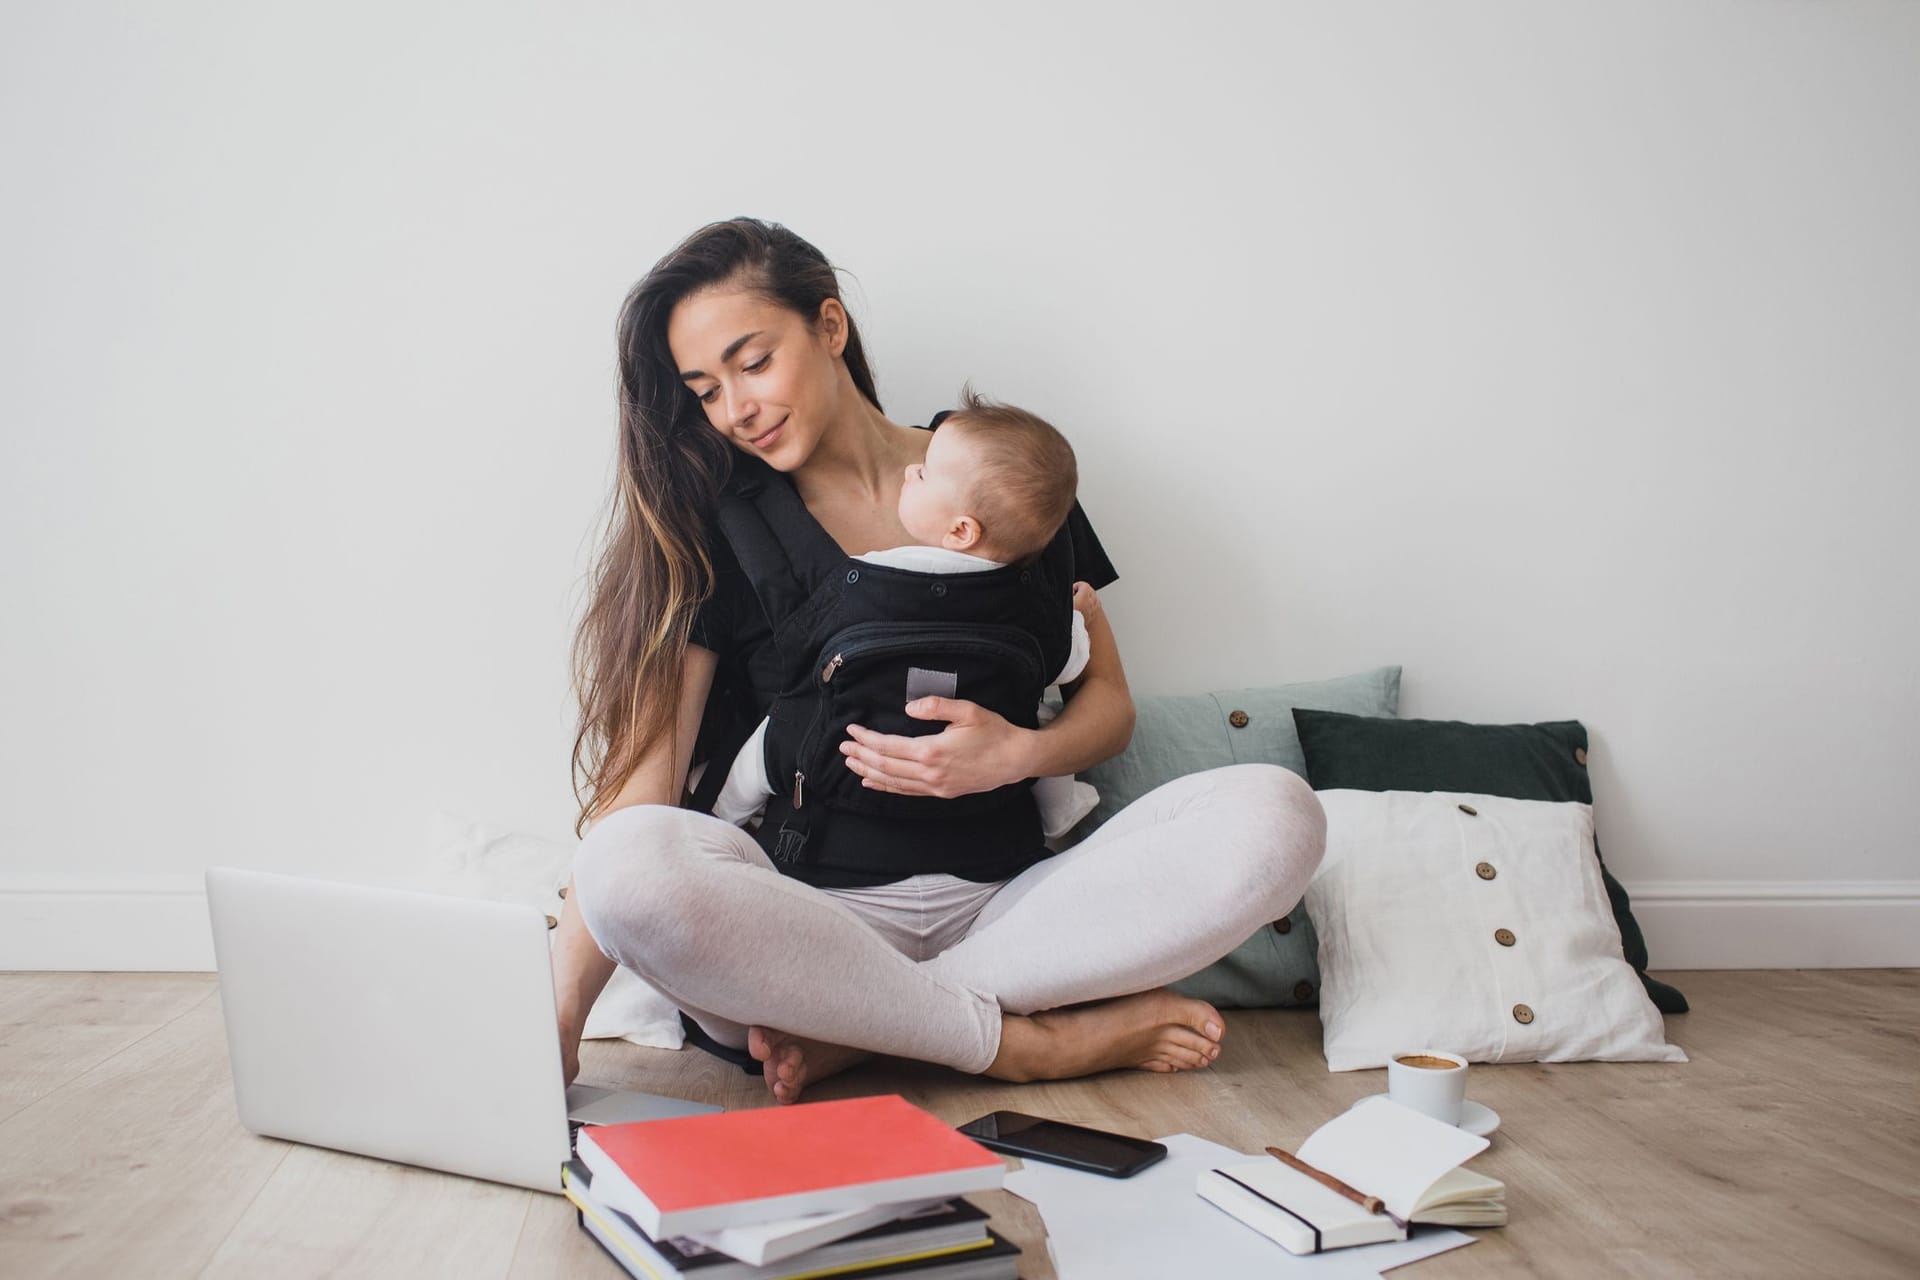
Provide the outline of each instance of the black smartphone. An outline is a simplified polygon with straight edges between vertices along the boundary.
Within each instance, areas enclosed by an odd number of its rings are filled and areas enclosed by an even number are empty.
[[[991,1149],[1117,1178],[1128,1177],[1164,1158],[1168,1150],[1163,1144],[1011,1111],[996,1111],[959,1127],[959,1131]]]

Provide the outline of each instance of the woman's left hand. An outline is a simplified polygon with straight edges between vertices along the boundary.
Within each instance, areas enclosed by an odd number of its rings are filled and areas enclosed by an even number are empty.
[[[927,696],[906,705],[906,713],[916,719],[949,722],[943,731],[921,738],[878,733],[857,725],[849,726],[850,741],[842,742],[840,749],[850,769],[862,777],[864,787],[893,793],[949,798],[986,791],[1025,778],[1026,747],[1036,731],[1023,729],[975,702]]]

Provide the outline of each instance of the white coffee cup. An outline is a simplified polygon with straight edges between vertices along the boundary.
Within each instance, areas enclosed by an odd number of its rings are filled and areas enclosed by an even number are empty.
[[[1388,1092],[1392,1100],[1450,1125],[1459,1125],[1464,1099],[1468,1064],[1464,1058],[1456,1054],[1434,1049],[1418,1049],[1394,1053],[1388,1061]],[[1446,1065],[1415,1065],[1419,1060]]]

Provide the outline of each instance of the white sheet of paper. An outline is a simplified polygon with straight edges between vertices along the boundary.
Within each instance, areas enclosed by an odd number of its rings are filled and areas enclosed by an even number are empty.
[[[1407,1220],[1420,1196],[1444,1174],[1490,1146],[1487,1140],[1388,1100],[1352,1109],[1320,1127],[1295,1153],[1299,1159],[1365,1193],[1380,1197],[1394,1216]]]
[[[1252,1158],[1248,1155],[1185,1133],[1160,1139],[1169,1149],[1168,1158],[1128,1179],[1114,1179],[1030,1161],[1006,1178],[1006,1189],[1036,1205],[1046,1226],[1049,1250],[1061,1280],[1165,1280],[1168,1276],[1265,1277],[1296,1271],[1315,1280],[1373,1280],[1384,1270],[1474,1242],[1474,1237],[1445,1228],[1417,1227],[1409,1241],[1364,1246],[1297,1257],[1198,1196],[1194,1184],[1201,1170]]]

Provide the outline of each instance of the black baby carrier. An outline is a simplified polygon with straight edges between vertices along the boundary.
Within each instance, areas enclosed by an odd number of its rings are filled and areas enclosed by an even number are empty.
[[[1041,555],[1028,562],[976,573],[932,574],[868,564],[847,556],[809,513],[786,475],[743,455],[721,497],[718,524],[772,628],[772,638],[748,665],[751,688],[692,801],[707,812],[747,731],[767,716],[766,767],[774,791],[756,838],[781,871],[811,884],[835,887],[884,883],[931,871],[984,881],[1009,878],[1047,855],[1030,779],[955,799],[898,795],[864,787],[839,750],[852,723],[886,734],[921,736],[940,732],[946,724],[907,716],[905,703],[930,694],[976,702],[1024,728],[1035,728],[1039,697],[1068,659],[1071,644],[1073,547],[1064,527]]]

